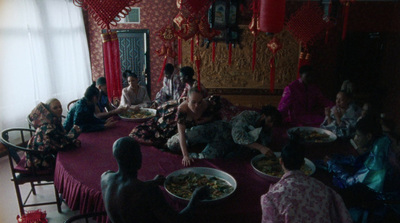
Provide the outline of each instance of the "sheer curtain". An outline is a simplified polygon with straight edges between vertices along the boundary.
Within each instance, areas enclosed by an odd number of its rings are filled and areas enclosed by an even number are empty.
[[[45,102],[51,98],[57,98],[61,101],[65,113],[67,102],[82,97],[86,88],[91,84],[91,78],[90,63],[87,38],[85,31],[81,8],[74,6],[72,0],[0,0],[0,130],[10,127],[27,127],[26,117],[39,102]]]

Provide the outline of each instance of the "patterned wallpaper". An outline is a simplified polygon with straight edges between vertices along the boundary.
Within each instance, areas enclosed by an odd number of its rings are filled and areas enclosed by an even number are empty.
[[[351,5],[349,19],[348,32],[383,32],[391,34],[384,41],[390,41],[387,47],[393,46],[393,48],[386,48],[384,56],[385,63],[382,68],[381,85],[388,89],[388,98],[399,98],[398,91],[391,90],[391,80],[398,80],[399,69],[397,65],[399,62],[398,53],[393,50],[398,49],[400,24],[399,2],[357,2]],[[244,71],[250,75],[251,57],[251,52],[248,48],[249,40],[243,40],[240,49],[233,49],[232,67],[227,67],[227,55],[226,44],[222,43],[218,44],[215,68],[210,61],[211,53],[207,52],[212,48],[204,50],[202,69],[203,81],[206,86],[218,83],[212,81],[216,77],[219,83],[229,83],[221,77],[229,73],[237,76],[231,78],[232,87],[238,87],[267,88],[269,80],[268,70],[262,65],[270,56],[265,47],[266,36],[260,33],[257,57],[264,62],[258,62],[256,75],[246,83],[243,82]],[[165,25],[171,22],[173,18],[178,12],[176,7],[175,0],[146,0],[134,6],[141,7],[141,24],[120,24],[115,29],[150,29],[150,57],[152,98],[160,87],[162,83],[157,83],[158,76],[162,66],[163,58],[154,53],[162,44],[155,33]],[[312,56],[311,61],[315,71],[319,74],[316,81],[320,85],[322,90],[329,98],[333,99],[343,79],[341,72],[337,68],[343,60],[340,56],[340,50],[344,42],[340,39],[342,28],[342,18],[339,12],[336,25],[331,31],[327,45],[323,39],[316,41],[310,50]],[[287,31],[280,34],[285,44],[291,46],[285,50],[278,52],[276,89],[281,89],[287,83],[294,79],[292,72],[296,69],[296,51],[298,46]],[[92,71],[94,80],[104,75],[104,71],[102,55],[101,30],[89,16],[88,25],[89,44],[91,53]],[[286,19],[301,6],[303,2],[295,1],[287,1],[286,8]],[[187,50],[183,55],[183,65],[190,65],[189,55]],[[395,103],[399,109],[400,104],[396,100],[386,99],[390,103]],[[184,47],[188,48],[189,41],[184,42]],[[169,58],[170,63],[177,63]],[[244,36],[248,36],[245,29]]]
[[[172,22],[172,20],[178,12],[176,5],[175,0],[146,0],[135,5],[134,7],[140,7],[141,19],[140,24],[119,24],[115,27],[110,27],[113,29],[148,29],[150,33],[150,62],[151,88],[152,90],[151,95],[152,99],[163,83],[157,83],[158,76],[162,67],[163,57],[159,57],[154,51],[161,48],[162,43],[156,35],[155,33],[165,25]],[[93,80],[95,80],[99,77],[104,75],[103,56],[101,34],[102,30],[97,25],[91,17],[88,18],[89,28],[89,42],[91,61]],[[168,62],[171,63],[176,63],[169,57]]]

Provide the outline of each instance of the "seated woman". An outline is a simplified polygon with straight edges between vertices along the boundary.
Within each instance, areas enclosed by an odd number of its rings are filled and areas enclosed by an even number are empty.
[[[188,148],[187,149],[185,130],[190,128],[193,126],[204,124],[212,121],[218,118],[218,114],[219,104],[214,101],[208,100],[203,98],[203,94],[196,88],[191,88],[188,95],[188,99],[186,101],[179,105],[176,120],[177,118],[178,133],[168,140],[167,145],[169,149],[175,152],[181,151],[183,156],[182,163],[185,166],[189,166],[193,160],[193,159],[189,157]]]
[[[351,97],[349,94],[344,91],[338,91],[336,98],[336,105],[331,108],[325,108],[325,118],[320,127],[329,130],[336,134],[339,137],[353,137],[355,130],[354,128],[356,124],[358,119],[361,115],[361,110],[358,106],[353,103],[350,103]]]
[[[134,128],[129,135],[130,136],[140,143],[149,144],[158,146],[162,147],[167,141],[171,137],[177,132],[176,115],[179,104],[186,99],[187,93],[191,88],[197,88],[197,82],[194,78],[193,80],[194,72],[193,68],[189,67],[182,67],[180,70],[180,77],[181,81],[185,84],[185,88],[179,100],[170,100],[164,103],[157,107],[157,112],[155,117],[140,125]],[[203,97],[207,97],[207,90],[201,85],[201,90]],[[215,100],[214,96],[211,100]]]
[[[64,127],[68,132],[74,125],[78,125],[81,128],[82,132],[87,132],[103,130],[107,128],[111,127],[115,125],[116,121],[111,117],[106,120],[99,119],[95,115],[95,106],[97,105],[99,98],[99,91],[96,87],[95,82],[86,89],[85,93],[83,98],[77,101],[68,113],[66,119],[64,123]]]
[[[121,99],[120,106],[124,107],[128,107],[132,109],[138,109],[142,107],[149,107],[150,105],[150,99],[147,93],[147,91],[146,87],[138,85],[138,79],[137,75],[133,73],[129,70],[124,71],[124,76],[126,75],[129,86],[123,89]]]
[[[54,98],[47,101],[46,104],[40,103],[33,109],[29,116],[36,130],[35,133],[29,141],[27,148],[32,150],[43,151],[47,153],[45,156],[41,156],[35,155],[34,157],[30,157],[27,153],[27,167],[44,168],[53,168],[55,164],[55,157],[57,152],[70,146],[80,146],[80,142],[77,138],[81,132],[79,126],[75,125],[67,132],[62,125],[61,121],[62,109],[61,102],[57,99]],[[33,158],[33,164],[30,158]]]

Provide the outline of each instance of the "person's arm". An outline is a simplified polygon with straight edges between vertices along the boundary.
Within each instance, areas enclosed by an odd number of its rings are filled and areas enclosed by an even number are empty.
[[[291,91],[289,86],[288,86],[284,88],[284,93],[283,91],[282,97],[279,103],[278,108],[279,111],[285,113],[288,111],[291,106],[292,102],[292,98]]]
[[[111,110],[108,111],[110,112],[101,112],[97,105],[96,104],[95,115],[98,119],[105,119],[111,117],[115,115],[117,115],[127,110],[128,108],[129,107],[125,107],[121,106],[115,109]]]
[[[74,125],[78,125],[82,131],[83,132],[87,132],[103,130],[105,128],[104,121],[95,117],[94,112],[89,109],[87,105],[77,104],[76,106],[74,118]]]
[[[179,123],[177,124],[178,128],[179,138],[179,143],[181,148],[182,156],[183,154],[182,164],[185,166],[190,166],[193,161],[193,159],[189,157],[188,149],[187,148],[185,131],[186,129],[186,125],[183,123]]]
[[[272,150],[268,147],[261,144],[254,142],[256,143],[253,143],[245,145],[245,146],[249,148],[258,150],[259,151],[263,154],[267,156],[274,156],[274,154]]]
[[[122,91],[121,99],[120,104],[120,106],[124,107],[128,107],[131,106],[131,101],[128,95],[128,88],[124,88]]]
[[[149,107],[149,106],[151,102],[151,101],[147,93],[147,91],[145,87],[141,86],[139,87],[138,96],[142,97],[141,98],[141,103],[140,103],[137,105],[136,106],[140,108],[144,108]]]
[[[245,111],[235,117],[235,121],[233,122],[232,127],[231,134],[234,142],[237,144],[245,146],[251,149],[255,149],[259,151],[263,154],[273,155],[273,153],[271,149],[256,142],[257,140],[254,136],[250,135],[249,127],[250,123],[254,123],[256,118],[260,116],[255,116],[254,112],[249,111]]]
[[[261,196],[261,200],[262,216],[262,223],[272,223],[279,222],[283,219],[279,219],[279,213],[277,209],[277,205],[268,197],[268,194],[266,194]]]
[[[334,184],[340,188],[344,188],[353,185],[358,182],[358,177],[357,179],[358,174],[354,174],[348,170],[348,167],[350,167],[354,165],[355,161],[355,157],[351,156],[340,156],[334,159],[330,159],[326,162],[328,167],[328,171],[334,174]],[[363,169],[365,168],[361,168],[358,172]]]

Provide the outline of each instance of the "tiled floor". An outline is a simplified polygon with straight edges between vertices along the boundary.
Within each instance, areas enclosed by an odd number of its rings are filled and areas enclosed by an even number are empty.
[[[11,174],[7,156],[0,158],[0,223],[12,223],[17,222],[16,218],[19,213],[20,215],[15,191],[14,186],[11,180]],[[50,223],[61,223],[70,217],[74,215],[79,214],[79,211],[71,211],[63,202],[62,209],[62,213],[58,213],[56,205],[36,206],[26,210],[35,210],[40,209],[45,210],[47,214],[47,218]],[[38,187],[36,196],[31,195],[32,199],[36,199],[46,201],[54,200],[55,199],[53,186],[51,184],[50,186]],[[22,193],[27,194],[29,191],[29,185],[24,185]]]

